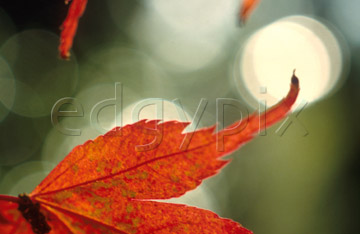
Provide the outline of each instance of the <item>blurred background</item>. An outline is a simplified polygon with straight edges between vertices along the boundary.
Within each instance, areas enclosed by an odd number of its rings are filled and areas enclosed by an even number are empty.
[[[360,97],[360,17],[360,1],[356,0],[262,0],[245,25],[239,26],[237,16],[241,0],[90,0],[86,11],[81,20],[69,62],[60,60],[58,55],[59,27],[68,12],[63,0],[0,0],[0,193],[16,195],[22,192],[30,192],[74,147],[111,129],[119,116],[123,114],[122,124],[132,123],[131,112],[136,103],[148,98],[164,99],[164,119],[193,119],[202,98],[207,100],[206,108],[200,120],[200,127],[216,124],[216,98],[234,98],[251,112],[265,109],[277,102],[288,92],[290,78],[294,68],[300,80],[301,93],[290,118],[268,129],[229,157],[233,161],[220,174],[205,181],[199,188],[174,201],[212,210],[224,217],[230,218],[259,234],[295,234],[302,233],[335,234],[357,233],[360,216],[360,175],[359,112],[358,105]],[[83,117],[60,118],[60,126],[81,130],[81,134],[73,136],[60,133],[51,123],[51,111],[55,103],[63,97],[74,97],[83,109]],[[93,107],[101,101],[115,97],[116,82],[122,82],[122,111],[111,106],[102,109],[99,115],[97,128],[90,124],[90,114]],[[237,109],[230,107],[225,109],[225,121],[228,125],[242,116]],[[151,105],[141,111],[140,118],[157,118],[155,106]],[[62,110],[74,111],[75,105],[63,105]],[[179,113],[179,107],[185,111]]]

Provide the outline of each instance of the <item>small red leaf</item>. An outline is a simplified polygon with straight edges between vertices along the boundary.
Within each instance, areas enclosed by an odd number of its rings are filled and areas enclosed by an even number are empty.
[[[76,33],[78,25],[78,22],[80,18],[83,14],[85,10],[87,4],[87,0],[72,0],[67,16],[61,27],[62,32],[61,32],[59,49],[61,58],[66,59],[68,59],[70,55],[70,50],[72,46],[74,37]],[[65,3],[69,3],[69,0],[66,0]]]

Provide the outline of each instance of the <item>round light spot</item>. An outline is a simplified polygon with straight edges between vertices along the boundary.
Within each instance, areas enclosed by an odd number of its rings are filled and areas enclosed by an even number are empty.
[[[128,29],[129,34],[141,47],[145,49],[167,70],[173,72],[192,72],[209,66],[222,59],[224,55],[223,51],[230,36],[235,30],[236,14],[238,2],[233,0],[220,1],[206,1],[202,0],[188,1],[172,1],[153,0],[151,1],[145,1],[145,6],[139,10],[132,20],[132,27]]]
[[[235,0],[224,0],[220,2],[216,0],[194,0],[188,1],[166,0],[150,0],[145,2],[148,8],[153,11],[163,19],[168,24],[177,31],[183,31],[200,33],[210,33],[223,30],[226,25],[231,25],[236,22],[235,18],[239,3]]]
[[[340,27],[339,28],[349,40],[353,44],[359,46],[360,44],[360,35],[358,32],[360,25],[360,14],[357,12],[360,8],[360,1],[356,0],[348,0],[345,5],[344,2],[336,0],[332,0],[326,2],[328,11],[328,17],[336,22],[335,23]]]
[[[335,88],[339,83],[341,77],[343,58],[346,54],[337,39],[329,28],[320,22],[310,18],[302,16],[291,16],[275,22],[263,28],[256,32],[249,38],[244,47],[239,52],[235,61],[234,72],[234,79],[240,93],[253,107],[257,107],[259,100],[266,100],[267,105],[272,105],[278,102],[287,94],[293,70],[296,69],[296,74],[300,80],[301,91],[297,102],[313,102],[325,96]]]
[[[6,61],[1,57],[0,58],[0,122],[4,119],[5,119],[8,114],[12,108],[14,102],[15,96],[15,80],[13,79],[13,75]]]
[[[57,48],[59,39],[55,34],[41,30],[28,30],[17,34],[8,39],[1,49],[1,54],[8,63],[14,75],[16,82],[16,93],[15,102],[12,109],[16,114],[28,117],[40,117],[50,115],[52,107],[57,100],[65,96],[69,96],[74,92],[77,82],[78,77],[77,70],[78,69],[76,60],[74,55],[70,61],[66,61],[59,59]]]
[[[86,87],[101,83],[122,82],[124,89],[131,89],[138,93],[138,95],[146,95],[150,93],[154,90],[160,90],[159,84],[165,75],[160,68],[154,62],[152,58],[143,52],[135,49],[112,44],[102,46],[90,52],[87,56],[87,60],[82,69],[81,76],[85,83],[80,83],[80,87]],[[128,98],[129,94],[124,95],[124,99]]]
[[[0,165],[9,166],[13,165],[18,164],[25,161],[35,154],[40,147],[43,141],[43,137],[37,130],[33,123],[32,119],[12,114],[8,114],[10,115],[5,119],[4,119],[0,125],[0,139],[2,139],[0,142]]]
[[[56,165],[46,162],[28,162],[15,167],[5,175],[1,183],[0,188],[3,193],[16,196],[21,193],[25,193],[29,194],[48,174]]]
[[[189,71],[193,71],[206,66],[210,64],[218,59],[220,54],[223,47],[218,45],[223,45],[223,41],[197,39],[193,37],[182,37],[181,35],[173,38],[166,38],[155,44],[153,48],[153,52],[155,57],[166,67],[172,67],[172,71],[173,70],[177,72]]]

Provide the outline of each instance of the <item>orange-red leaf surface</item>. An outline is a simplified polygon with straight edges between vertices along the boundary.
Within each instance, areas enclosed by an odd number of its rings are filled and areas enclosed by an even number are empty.
[[[174,121],[159,123],[155,121],[142,121],[120,128],[116,128],[104,135],[76,147],[71,152],[34,190],[29,196],[32,201],[41,205],[40,210],[45,217],[51,228],[50,234],[65,233],[180,233],[229,233],[250,234],[251,232],[232,220],[221,218],[210,211],[187,206],[153,201],[157,199],[166,199],[180,196],[198,186],[204,179],[217,173],[228,161],[220,158],[237,149],[243,144],[253,138],[260,130],[282,119],[287,113],[295,101],[299,90],[298,79],[293,75],[290,90],[286,98],[263,114],[254,114],[245,121],[240,121],[216,134],[213,127],[198,130],[192,133],[182,134],[187,124]],[[33,233],[31,227],[16,208],[19,198],[4,196],[0,196],[0,228],[8,233]],[[142,147],[152,142],[156,143],[156,147]],[[266,114],[266,122],[260,121]],[[155,132],[148,129],[158,128]]]
[[[249,17],[252,12],[255,8],[259,2],[259,0],[243,0],[243,2],[240,9],[239,14],[239,18],[242,23],[245,23]]]
[[[60,56],[64,59],[68,59],[70,55],[70,50],[72,46],[74,37],[76,33],[78,25],[78,22],[80,18],[83,14],[87,4],[87,0],[72,0],[67,16],[61,27],[60,46],[59,45]],[[67,3],[71,0],[65,0],[66,4]]]

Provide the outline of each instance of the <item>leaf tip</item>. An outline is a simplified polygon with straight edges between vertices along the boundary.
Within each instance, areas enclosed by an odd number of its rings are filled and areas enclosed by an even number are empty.
[[[237,21],[239,27],[241,28],[245,26],[246,21],[243,17],[239,17]]]
[[[239,16],[239,25],[242,26],[244,25],[254,9],[255,9],[259,1],[260,0],[243,0],[243,1],[240,7]]]
[[[297,86],[299,86],[299,80],[297,76],[295,75],[296,69],[295,70],[294,68],[293,73],[291,80],[291,84]]]
[[[69,61],[70,59],[70,52],[66,51],[67,52],[63,51],[60,51],[60,57],[61,59]]]

